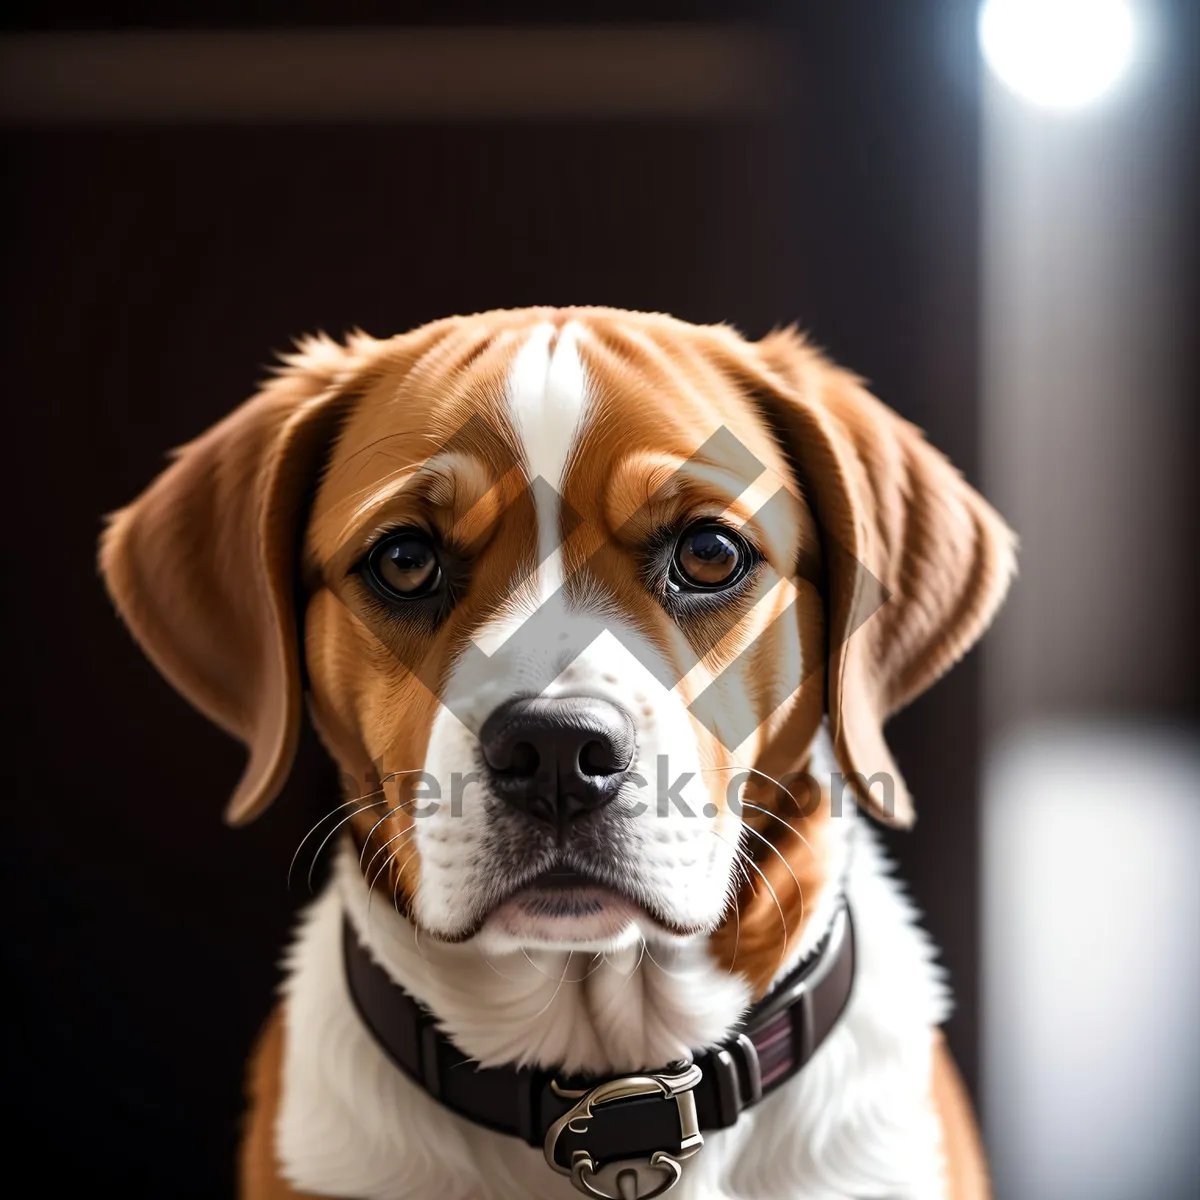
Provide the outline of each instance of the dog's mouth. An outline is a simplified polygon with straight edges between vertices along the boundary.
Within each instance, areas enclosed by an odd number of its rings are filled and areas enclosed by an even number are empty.
[[[507,943],[535,944],[565,949],[611,949],[653,929],[674,938],[685,938],[711,931],[706,924],[685,925],[671,919],[637,889],[635,881],[623,882],[618,868],[593,870],[559,861],[511,882],[497,881],[490,900],[479,909],[475,917],[454,933],[431,930],[430,935],[444,942],[460,944],[484,933],[499,934]]]
[[[561,945],[599,944],[618,938],[635,924],[639,917],[650,917],[643,905],[629,892],[595,875],[570,867],[556,866],[543,872],[514,890],[492,908],[484,925],[521,940]]]
[[[523,888],[513,897],[524,911],[532,915],[552,917],[582,917],[594,914],[619,893],[597,879],[573,869],[556,868],[545,872]]]

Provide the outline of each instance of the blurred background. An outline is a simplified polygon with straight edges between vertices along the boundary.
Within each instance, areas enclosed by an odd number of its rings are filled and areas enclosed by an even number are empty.
[[[578,5],[211,2],[192,18],[133,0],[120,4],[6,5],[0,48],[7,491],[10,830],[4,841],[7,1106],[25,1140],[14,1143],[60,1185],[111,1182],[133,1195],[229,1195],[244,1059],[271,1002],[280,948],[305,887],[284,887],[291,851],[333,794],[333,771],[309,743],[286,795],[252,828],[232,833],[219,820],[242,753],[168,690],[119,627],[93,571],[100,516],[133,498],[177,446],[251,394],[273,353],[304,331],[395,333],[447,313],[532,304],[606,303],[734,324],[751,337],[794,320],[932,438],[998,505],[1022,536],[1021,579],[981,651],[894,721],[890,735],[921,812],[913,834],[888,837],[954,978],[951,1044],[981,1108],[1000,1200],[1181,1200],[1200,1191],[1200,740],[1197,736],[1197,444],[1200,433],[1200,6],[1189,0],[952,0],[809,0]]]

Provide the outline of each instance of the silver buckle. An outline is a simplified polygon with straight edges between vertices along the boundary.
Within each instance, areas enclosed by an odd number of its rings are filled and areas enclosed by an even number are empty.
[[[555,1171],[569,1176],[578,1192],[598,1200],[651,1200],[668,1192],[682,1177],[682,1162],[697,1153],[703,1145],[703,1137],[699,1129],[693,1090],[702,1079],[702,1070],[693,1062],[676,1074],[643,1075],[620,1077],[583,1091],[564,1090],[554,1080],[550,1086],[557,1095],[577,1100],[574,1106],[550,1126],[544,1142],[545,1159]],[[582,1148],[573,1152],[570,1168],[562,1166],[555,1158],[556,1143],[565,1129],[579,1136],[585,1135],[596,1108],[605,1105],[655,1095],[675,1102],[680,1124],[680,1142],[678,1151],[657,1150],[644,1159],[617,1161],[598,1170],[590,1153]],[[639,1169],[655,1171],[661,1178],[647,1191],[640,1191]],[[604,1190],[611,1184],[617,1191]]]

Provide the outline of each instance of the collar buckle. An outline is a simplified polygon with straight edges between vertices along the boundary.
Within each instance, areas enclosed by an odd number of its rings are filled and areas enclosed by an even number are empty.
[[[581,1091],[567,1090],[552,1080],[551,1091],[576,1103],[549,1127],[544,1144],[545,1161],[557,1172],[569,1176],[578,1191],[597,1200],[651,1200],[668,1192],[681,1179],[684,1161],[698,1152],[703,1144],[693,1091],[703,1078],[701,1068],[694,1063],[683,1065],[678,1072],[617,1077]],[[612,1158],[587,1147],[586,1138],[597,1131],[592,1127],[626,1110],[625,1116],[638,1121],[650,1101],[673,1103],[678,1121],[678,1136],[673,1145],[628,1158]],[[585,1140],[583,1145],[569,1147],[569,1165],[558,1159],[559,1140]],[[628,1110],[636,1105],[638,1116]]]

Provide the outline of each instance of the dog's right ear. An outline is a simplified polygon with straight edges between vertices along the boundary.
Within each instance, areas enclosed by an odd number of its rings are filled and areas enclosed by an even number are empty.
[[[830,363],[792,331],[779,331],[756,345],[759,371],[747,370],[761,407],[797,470],[798,480],[822,530],[829,627],[825,669],[827,710],[838,764],[864,805],[889,825],[908,826],[914,818],[909,792],[884,738],[884,722],[948,671],[984,633],[1004,597],[1015,568],[1015,537],[1002,518],[917,429],[868,393],[856,378]],[[892,779],[891,805],[871,795],[872,777]]]
[[[294,756],[302,713],[301,663],[295,612],[294,580],[303,509],[350,399],[345,379],[349,352],[326,338],[307,339],[261,392],[174,455],[174,461],[132,504],[112,515],[101,541],[100,568],[113,601],[141,648],[167,680],[197,709],[248,746],[249,760],[225,816],[233,824],[246,822],[265,809],[285,783]]]

